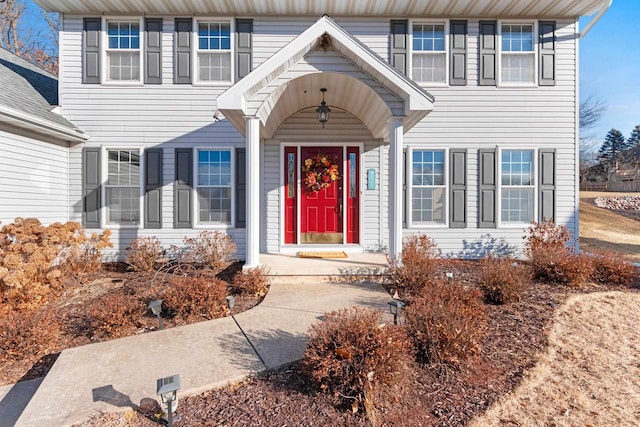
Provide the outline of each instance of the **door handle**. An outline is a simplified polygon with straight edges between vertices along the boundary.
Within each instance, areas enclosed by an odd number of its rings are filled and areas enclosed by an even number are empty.
[[[344,203],[340,202],[337,207],[338,212],[339,216],[342,216],[343,210],[343,204]]]

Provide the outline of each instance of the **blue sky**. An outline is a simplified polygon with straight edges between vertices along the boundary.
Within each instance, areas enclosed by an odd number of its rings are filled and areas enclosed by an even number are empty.
[[[580,95],[582,100],[590,96],[603,100],[608,106],[601,120],[587,133],[595,138],[602,140],[611,128],[616,128],[628,137],[632,129],[640,123],[640,34],[637,21],[640,17],[640,0],[613,0],[613,5],[580,42]],[[581,19],[581,27],[585,27],[587,19]]]
[[[613,0],[613,5],[591,30],[580,43],[580,92],[581,100],[591,96],[606,103],[608,107],[602,118],[587,134],[599,140],[603,140],[607,132],[613,127],[619,130],[627,137],[633,128],[640,123],[640,31],[629,29],[638,28],[637,21],[640,17],[640,0]],[[39,8],[31,0],[27,0],[27,9],[25,13],[25,23],[41,21]],[[581,27],[584,28],[590,17],[581,19]]]

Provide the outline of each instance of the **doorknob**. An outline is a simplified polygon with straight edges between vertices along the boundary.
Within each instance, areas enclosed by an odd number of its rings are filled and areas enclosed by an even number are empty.
[[[342,216],[343,210],[343,206],[342,202],[340,202],[337,207],[339,216]]]

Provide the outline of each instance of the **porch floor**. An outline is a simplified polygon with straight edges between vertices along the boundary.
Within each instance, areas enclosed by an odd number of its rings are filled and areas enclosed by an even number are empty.
[[[281,280],[290,279],[299,282],[313,278],[336,279],[342,276],[376,276],[385,273],[387,266],[387,255],[383,253],[347,253],[347,258],[300,258],[293,254],[269,254],[261,253],[260,258],[260,264],[269,267],[271,275]]]

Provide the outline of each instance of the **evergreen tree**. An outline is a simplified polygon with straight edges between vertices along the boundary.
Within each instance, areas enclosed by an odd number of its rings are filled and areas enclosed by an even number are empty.
[[[640,125],[636,125],[634,129],[632,131],[630,136],[627,140],[627,144],[626,144],[628,148],[633,148],[640,145]]]
[[[603,143],[599,150],[598,155],[599,160],[603,162],[613,162],[619,154],[627,148],[625,142],[625,138],[619,130],[615,129],[611,129],[607,134]]]

